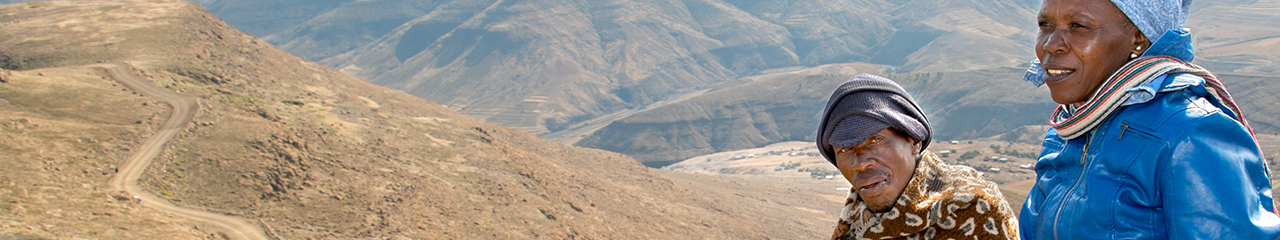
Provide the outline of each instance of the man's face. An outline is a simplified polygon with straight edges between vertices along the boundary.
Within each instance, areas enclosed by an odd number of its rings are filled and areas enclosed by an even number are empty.
[[[872,211],[881,211],[889,209],[903,191],[912,177],[917,163],[915,156],[919,152],[920,142],[900,134],[891,128],[882,130],[855,146],[848,148],[834,147],[837,163],[837,167],[845,178],[854,186],[851,186]]]

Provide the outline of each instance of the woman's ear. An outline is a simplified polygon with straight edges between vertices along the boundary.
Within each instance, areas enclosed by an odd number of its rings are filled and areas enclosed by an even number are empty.
[[[1151,40],[1147,38],[1145,34],[1144,34],[1139,30],[1135,27],[1133,27],[1134,32],[1133,45],[1133,50],[1131,51],[1131,55],[1134,58],[1141,56],[1148,50],[1151,45]]]

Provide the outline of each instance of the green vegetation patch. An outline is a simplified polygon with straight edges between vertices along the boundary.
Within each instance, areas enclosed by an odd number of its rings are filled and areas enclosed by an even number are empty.
[[[980,155],[982,153],[981,152],[977,150],[973,150],[973,151],[966,152],[961,155],[958,159],[961,160],[965,160],[972,159]]]

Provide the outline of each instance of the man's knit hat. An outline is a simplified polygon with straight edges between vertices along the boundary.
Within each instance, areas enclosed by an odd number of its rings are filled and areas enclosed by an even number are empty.
[[[836,164],[833,146],[845,148],[855,146],[881,130],[891,127],[904,132],[911,137],[922,142],[920,151],[926,149],[931,139],[931,130],[927,119],[914,100],[901,86],[889,79],[869,74],[860,74],[837,87],[830,97],[817,130],[816,144],[821,154],[832,164]]]

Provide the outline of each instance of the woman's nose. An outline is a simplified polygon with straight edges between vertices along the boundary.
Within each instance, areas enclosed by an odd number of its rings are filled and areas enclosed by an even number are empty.
[[[1046,54],[1060,54],[1068,52],[1069,47],[1064,38],[1061,32],[1063,30],[1055,30],[1046,37],[1046,41],[1043,43],[1042,47]]]

